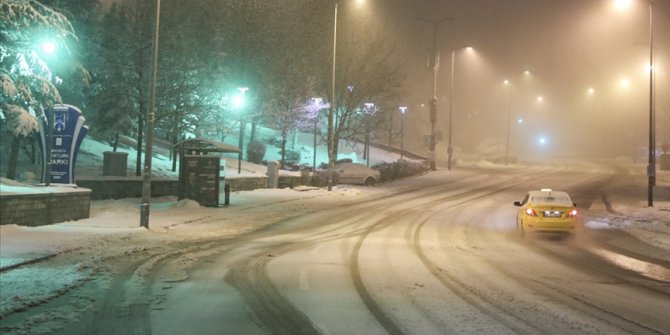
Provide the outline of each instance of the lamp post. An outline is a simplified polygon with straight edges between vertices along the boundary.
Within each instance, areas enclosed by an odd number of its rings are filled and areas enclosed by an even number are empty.
[[[149,220],[151,193],[152,161],[153,149],[153,141],[155,117],[156,84],[157,78],[158,49],[160,22],[160,0],[156,0],[155,28],[153,34],[152,62],[151,77],[151,84],[149,114],[147,120],[147,130],[146,137],[147,137],[145,153],[145,161],[143,173],[142,192],[142,198],[140,208],[140,226],[146,228],[149,226]]]
[[[655,174],[656,169],[655,146],[655,117],[654,84],[654,36],[653,13],[653,1],[647,0],[646,1],[648,5],[649,23],[649,132],[648,163],[647,167],[648,185],[648,207],[653,207],[654,189],[656,179]],[[620,8],[624,8],[629,6],[631,2],[630,0],[616,0],[615,5]]]
[[[336,100],[335,95],[336,71],[336,60],[337,36],[338,0],[334,1],[333,39],[332,67],[331,84],[331,99],[328,117],[328,132],[327,136],[328,156],[328,173],[327,171],[328,178],[327,187],[328,191],[332,191],[333,181],[333,172],[335,159],[334,154],[335,156],[334,149],[336,144],[334,138],[334,112]],[[364,0],[357,0],[358,2],[362,2]]]
[[[509,151],[511,131],[511,118],[512,96],[512,91],[511,84],[516,80],[516,74],[514,74],[511,81],[509,80],[504,80],[503,85],[510,86],[508,96],[508,102],[507,125],[506,143],[505,152],[505,156],[504,163],[506,167],[509,162]],[[525,76],[529,76],[531,72],[529,70],[525,70],[524,73]]]
[[[319,113],[322,107],[322,103],[323,99],[321,98],[312,98],[312,103],[314,110],[314,115],[313,138],[313,169],[316,170],[317,142],[317,137],[318,121]]]
[[[655,172],[656,168],[655,155],[655,118],[654,83],[654,43],[653,34],[654,36],[653,27],[653,4],[648,1],[649,17],[649,41],[650,45],[649,76],[649,144],[648,167],[648,206],[653,207],[654,190],[653,189],[655,185]]]
[[[369,145],[370,139],[370,117],[376,112],[374,103],[365,103],[365,109],[366,113],[365,118],[366,132],[364,150],[366,161],[366,166],[369,167],[370,165],[370,143]]]
[[[241,172],[241,165],[243,158],[243,140],[245,127],[243,117],[243,111],[245,104],[245,93],[248,89],[248,87],[242,87],[238,88],[240,95],[235,96],[233,103],[236,108],[237,108],[240,115],[239,143],[240,151],[238,155],[238,174],[242,173]]]
[[[43,113],[47,119],[47,126],[45,147],[46,151],[45,178],[45,186],[50,186],[52,162],[52,154],[53,138],[54,122],[55,112],[52,107],[46,110],[43,110]],[[45,40],[39,44],[39,48],[47,57],[51,57],[55,54],[57,49],[56,44],[53,40]],[[51,114],[48,113],[48,110],[51,110]]]
[[[401,115],[401,126],[400,133],[401,131],[400,148],[400,157],[401,161],[403,159],[404,151],[404,123],[405,115],[407,108],[408,107],[403,106],[399,107],[399,108]]]
[[[437,79],[439,68],[439,54],[437,46],[437,32],[439,24],[454,19],[450,17],[437,20],[431,20],[423,18],[418,19],[433,24],[433,44],[431,52],[432,52],[432,62],[433,74],[432,97],[430,100],[430,115],[431,127],[429,147],[429,152],[430,170],[436,170],[435,157],[435,148],[436,144],[435,133],[435,125],[437,121]]]
[[[506,136],[505,156],[504,163],[506,167],[508,165],[509,145],[510,139],[511,117],[511,101],[512,99],[511,94],[511,89],[510,87],[508,94],[508,106]],[[506,85],[510,85],[510,82],[506,79],[504,83]]]
[[[331,99],[328,117],[327,143],[328,155],[327,184],[327,190],[332,192],[333,183],[334,153],[334,129],[333,124],[335,103],[336,99],[335,100],[336,62],[337,30],[338,3],[335,0],[334,7],[333,36],[333,44],[331,86]]]
[[[453,49],[451,55],[451,73],[450,96],[449,116],[448,147],[447,151],[448,157],[448,170],[451,170],[452,162],[452,156],[453,152],[452,141],[453,106],[454,88],[455,64],[455,55],[456,51],[463,49],[471,50],[472,48],[468,46],[461,48]]]

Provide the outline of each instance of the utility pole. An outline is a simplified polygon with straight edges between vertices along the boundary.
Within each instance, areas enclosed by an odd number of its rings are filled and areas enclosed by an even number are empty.
[[[435,125],[437,121],[437,106],[438,102],[437,93],[437,79],[439,68],[439,53],[437,45],[437,33],[439,24],[444,22],[453,20],[453,17],[448,17],[437,20],[433,20],[424,18],[419,18],[420,21],[424,21],[433,24],[433,43],[431,53],[431,57],[433,72],[432,98],[429,100],[431,128],[429,146],[429,157],[430,169],[434,171],[436,170],[436,166],[435,162],[436,158],[435,149],[436,144],[435,133]]]
[[[654,193],[654,187],[656,183],[656,152],[655,123],[654,78],[654,41],[653,37],[654,33],[653,26],[653,4],[649,1],[649,41],[650,45],[649,66],[649,142],[648,165],[648,169],[647,173],[648,177],[648,207],[653,207]]]
[[[327,190],[332,192],[333,184],[333,175],[334,163],[336,159],[334,149],[336,144],[334,134],[334,124],[335,103],[336,65],[337,30],[338,5],[337,0],[334,5],[333,35],[332,64],[331,89],[331,96],[330,107],[328,115],[328,129],[327,134],[328,156],[327,183]]]
[[[147,130],[146,137],[147,137],[145,153],[145,161],[143,175],[142,198],[140,218],[140,226],[146,228],[149,226],[149,218],[151,195],[152,156],[155,115],[156,86],[159,34],[160,0],[156,0],[155,25],[152,54],[151,87],[149,113],[147,120]]]

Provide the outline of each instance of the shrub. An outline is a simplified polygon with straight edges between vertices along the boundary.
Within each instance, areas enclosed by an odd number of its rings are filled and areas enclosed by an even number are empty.
[[[295,165],[299,163],[300,159],[301,156],[300,151],[296,150],[286,149],[285,152],[284,160],[286,165]]]
[[[326,187],[328,184],[328,171],[326,170],[317,170],[312,172],[312,176],[311,183],[312,186],[321,187]],[[339,175],[336,171],[332,171],[333,185],[337,185],[339,180]]]
[[[271,145],[277,147],[281,147],[282,143],[282,138],[278,136],[274,136],[276,137],[269,137],[264,141]]]
[[[252,141],[254,142],[250,142],[247,148],[247,157],[250,162],[257,164],[262,164],[263,160],[266,150],[266,146],[262,142],[256,141]]]
[[[372,167],[380,171],[382,181],[388,181],[407,177],[411,176],[418,175],[425,173],[427,169],[424,163],[419,162],[415,162],[404,160],[399,160],[394,162],[388,163],[382,163]]]

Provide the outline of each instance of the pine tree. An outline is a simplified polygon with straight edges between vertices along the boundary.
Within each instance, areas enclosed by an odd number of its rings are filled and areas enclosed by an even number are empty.
[[[30,136],[37,127],[36,117],[43,114],[44,110],[61,101],[61,96],[55,85],[63,80],[53,73],[49,57],[55,57],[40,49],[39,45],[48,39],[51,43],[48,48],[58,48],[53,51],[63,54],[67,48],[67,43],[76,39],[73,27],[68,19],[61,13],[37,1],[29,0],[13,0],[0,3],[0,74],[0,136],[3,143],[11,142],[8,154],[5,146],[0,147],[1,161],[6,161],[5,157],[9,156],[6,176],[13,179],[15,176],[19,150],[25,137]]]

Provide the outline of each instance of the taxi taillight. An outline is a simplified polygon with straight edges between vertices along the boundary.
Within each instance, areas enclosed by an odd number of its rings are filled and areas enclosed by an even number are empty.
[[[537,216],[537,215],[534,210],[530,208],[526,208],[525,213],[530,216]]]
[[[570,216],[568,217],[576,217],[578,213],[576,209],[571,209],[573,210],[570,210],[568,215]]]

